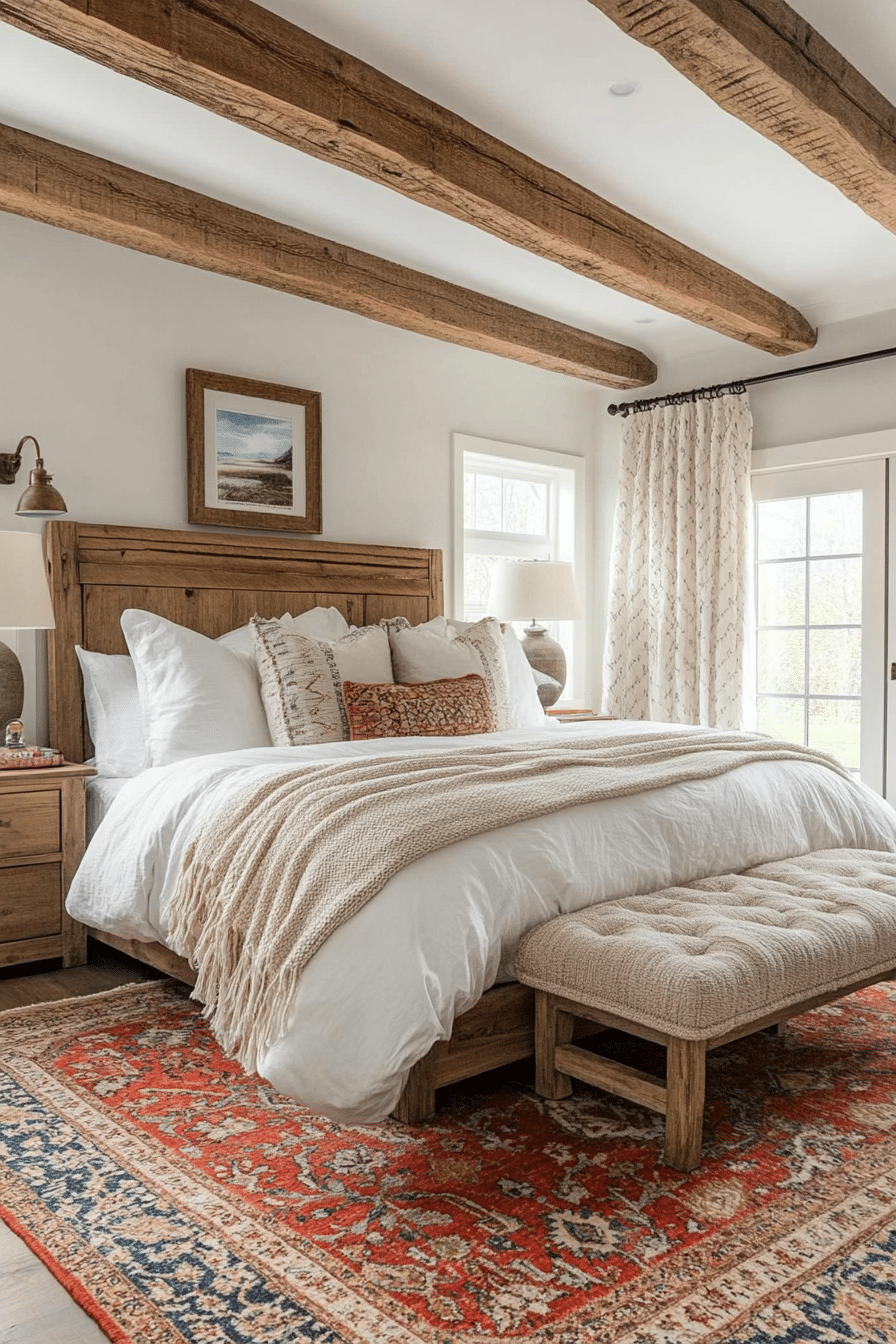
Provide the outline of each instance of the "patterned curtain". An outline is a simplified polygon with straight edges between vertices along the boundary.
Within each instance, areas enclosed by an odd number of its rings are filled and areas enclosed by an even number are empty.
[[[748,548],[748,514],[752,419],[746,393],[651,409],[630,415],[625,422],[611,573],[610,611],[605,664],[606,710],[616,718],[659,720],[732,729],[742,725]]]

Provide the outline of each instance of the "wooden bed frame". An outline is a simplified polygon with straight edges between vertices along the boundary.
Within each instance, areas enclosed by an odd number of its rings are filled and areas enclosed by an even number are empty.
[[[320,605],[338,607],[350,623],[361,625],[399,614],[416,624],[443,612],[442,557],[439,550],[336,543],[314,540],[194,531],[173,531],[51,521],[46,526],[47,565],[57,627],[49,636],[49,738],[70,762],[81,763],[92,754],[75,645],[101,653],[127,653],[119,618],[126,608],[146,609],[214,638],[248,621],[253,614],[272,617],[287,611],[296,614]],[[513,983],[489,990],[475,1007],[457,1019],[451,1040],[437,1043],[413,1069],[394,1115],[407,1123],[418,1122],[433,1114],[437,1088],[534,1054],[534,995],[531,989]],[[143,943],[90,929],[93,937],[188,984],[196,983],[188,963],[160,943]]]

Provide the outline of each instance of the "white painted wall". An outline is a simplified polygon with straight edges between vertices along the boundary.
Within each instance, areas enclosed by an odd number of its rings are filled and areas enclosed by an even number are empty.
[[[322,393],[324,534],[328,539],[441,547],[445,551],[446,603],[452,602],[451,436],[452,431],[592,456],[599,392],[586,383],[392,328],[297,298],[139,254],[0,213],[0,401],[3,411],[0,451],[10,451],[23,434],[36,435],[73,519],[171,528],[187,526],[184,369],[195,367],[307,387]],[[12,512],[27,479],[22,473],[15,487],[0,488],[0,529],[27,525]],[[42,738],[39,703],[36,733]]]
[[[604,412],[617,396],[577,381],[383,326],[346,313],[0,214],[0,403],[4,410],[0,451],[9,451],[26,432],[36,434],[74,519],[164,527],[187,527],[183,373],[190,366],[290,383],[321,391],[324,423],[324,536],[336,540],[439,546],[445,551],[446,601],[451,605],[452,533],[450,434],[455,432],[577,453],[593,459],[594,635],[595,703],[599,703],[608,568],[621,423]],[[757,387],[751,394],[757,449],[896,427],[896,360]],[[765,372],[785,364],[733,342],[721,355],[668,362],[651,394]],[[815,350],[788,361],[792,366],[896,344],[896,314],[883,314],[825,328]],[[34,669],[27,707],[29,732],[43,741],[45,728],[40,640],[19,635],[23,662]],[[0,488],[0,529],[30,526],[12,514],[25,474],[14,487]]]

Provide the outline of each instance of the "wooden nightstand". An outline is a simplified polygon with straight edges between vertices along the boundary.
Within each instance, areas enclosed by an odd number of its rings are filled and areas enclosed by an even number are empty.
[[[86,929],[67,915],[63,902],[85,846],[85,780],[96,772],[90,766],[67,764],[57,767],[33,769],[9,769],[0,771],[0,966],[61,956],[65,967],[81,965],[86,961]]]

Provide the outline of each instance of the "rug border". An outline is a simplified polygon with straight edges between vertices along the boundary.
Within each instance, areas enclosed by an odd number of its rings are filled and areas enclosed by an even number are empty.
[[[134,1344],[131,1334],[113,1318],[90,1291],[85,1282],[70,1272],[6,1204],[0,1201],[0,1219],[43,1265],[72,1300],[114,1344]],[[0,1010],[0,1026],[23,1016],[43,1015],[63,1007],[72,1007],[92,1000],[134,996],[134,991],[145,990],[155,991],[160,986],[170,984],[170,977],[150,980],[132,981],[90,994],[74,995],[59,999],[45,1000]]]
[[[139,990],[148,991],[163,987],[168,988],[180,984],[169,976],[150,980],[132,981],[88,994],[74,995],[65,998],[45,1000],[0,1010],[0,1025],[23,1015],[43,1014],[47,1011],[102,999],[125,996]]]
[[[28,1248],[45,1267],[71,1298],[97,1325],[114,1344],[134,1344],[131,1334],[118,1324],[90,1292],[86,1285],[63,1266],[59,1260],[41,1243],[35,1238],[12,1210],[0,1201],[0,1218],[7,1226]]]

